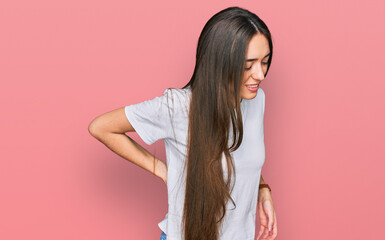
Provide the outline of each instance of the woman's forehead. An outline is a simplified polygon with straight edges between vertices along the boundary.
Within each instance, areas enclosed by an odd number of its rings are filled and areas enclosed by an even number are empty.
[[[265,58],[265,57],[269,56],[270,52],[269,43],[266,37],[262,34],[255,34],[251,39],[248,45],[248,49],[246,55],[246,60],[251,61],[253,61]]]

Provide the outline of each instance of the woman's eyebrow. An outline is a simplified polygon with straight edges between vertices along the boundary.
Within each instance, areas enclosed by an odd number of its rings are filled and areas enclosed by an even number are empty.
[[[255,59],[247,59],[246,62],[248,62],[258,60],[258,58],[253,58]],[[268,57],[268,55],[269,57],[271,53],[268,53],[264,58]]]

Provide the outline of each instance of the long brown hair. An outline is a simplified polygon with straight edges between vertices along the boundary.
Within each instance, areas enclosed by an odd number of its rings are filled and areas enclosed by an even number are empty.
[[[234,186],[232,181],[233,173],[235,178],[235,168],[230,152],[234,151],[239,148],[243,137],[242,117],[240,107],[241,98],[239,94],[244,70],[244,63],[249,41],[257,33],[263,34],[268,40],[271,54],[267,70],[269,69],[273,52],[271,36],[268,28],[260,18],[247,10],[237,7],[230,7],[219,12],[209,19],[202,31],[198,41],[195,69],[190,81],[182,88],[191,87],[191,100],[189,112],[189,121],[186,165],[186,187],[182,222],[185,240],[217,240],[220,234],[219,227],[223,220],[226,213],[226,205],[229,199],[236,205],[231,196],[231,192]],[[222,163],[222,155],[226,157],[227,170],[225,179]],[[228,144],[230,130],[230,121],[232,125],[233,140],[230,148]]]

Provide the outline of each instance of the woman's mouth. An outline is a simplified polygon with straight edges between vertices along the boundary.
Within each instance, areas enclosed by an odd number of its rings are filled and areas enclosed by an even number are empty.
[[[259,86],[259,84],[255,84],[253,85],[247,84],[249,85],[245,85],[250,91],[254,92],[258,90]]]

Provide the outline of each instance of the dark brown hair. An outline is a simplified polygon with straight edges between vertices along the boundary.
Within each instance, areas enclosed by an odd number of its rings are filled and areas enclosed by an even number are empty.
[[[241,98],[239,94],[244,70],[244,63],[249,41],[256,34],[263,34],[269,42],[270,54],[267,71],[268,71],[272,59],[273,51],[271,36],[269,30],[265,24],[259,17],[247,10],[237,7],[230,7],[215,14],[205,25],[200,35],[197,48],[195,69],[190,81],[183,88],[191,87],[191,100],[189,112],[189,121],[186,165],[186,187],[182,222],[185,240],[217,240],[220,234],[219,227],[223,220],[226,213],[226,205],[229,199],[236,205],[231,197],[233,186],[231,178],[235,175],[234,165],[230,152],[237,150],[242,142],[243,134],[242,116],[240,109]],[[226,156],[227,172],[225,179],[222,164],[222,155]],[[232,125],[233,140],[230,148],[228,144],[230,130],[230,120]]]

